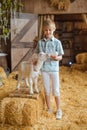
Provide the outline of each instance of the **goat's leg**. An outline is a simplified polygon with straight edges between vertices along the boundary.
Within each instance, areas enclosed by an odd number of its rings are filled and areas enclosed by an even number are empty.
[[[25,81],[28,88],[29,86],[29,81],[27,76],[25,79]]]
[[[33,79],[34,87],[34,91],[35,93],[39,93],[38,86],[38,76],[34,78]]]
[[[17,84],[16,89],[20,89],[20,81],[19,79]]]
[[[21,84],[22,76],[21,77],[19,73],[18,77],[18,81],[17,84],[16,89],[20,89]]]
[[[29,84],[30,90],[30,94],[34,94],[33,89],[33,83],[32,78],[29,78]]]
[[[23,80],[23,75],[18,74],[20,75],[18,75],[18,80],[17,84],[16,89],[20,89],[22,80]]]

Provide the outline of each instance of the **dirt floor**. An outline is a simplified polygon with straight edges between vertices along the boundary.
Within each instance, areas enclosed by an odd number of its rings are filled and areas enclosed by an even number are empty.
[[[63,116],[61,120],[56,120],[55,116],[56,110],[56,108],[54,98],[55,97],[51,96],[51,104],[53,112],[52,114],[47,113],[46,110],[46,104],[44,104],[44,108],[42,112],[42,114],[35,124],[32,126],[18,126],[14,125],[14,126],[7,124],[0,123],[0,130],[87,130],[87,71],[81,71],[73,69],[69,68],[71,67],[67,67],[61,66],[60,68],[60,82],[61,100],[61,108],[63,112]],[[0,90],[0,100],[4,100],[2,99],[7,96],[9,93],[15,89],[15,84],[18,82],[15,80],[15,76],[13,79],[14,74],[12,75],[11,75],[5,80],[6,77],[4,75],[4,81],[3,79],[4,85],[4,87],[1,87]],[[42,92],[43,88],[42,90],[43,87],[42,78],[40,75],[39,79],[38,84]],[[10,83],[10,87],[9,84],[9,82]],[[16,73],[15,71],[14,73]],[[7,87],[6,85],[7,83]],[[9,89],[8,88],[9,85]]]

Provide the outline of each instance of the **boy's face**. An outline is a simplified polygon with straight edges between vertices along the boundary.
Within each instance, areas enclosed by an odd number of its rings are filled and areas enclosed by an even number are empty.
[[[52,37],[55,30],[53,27],[54,26],[45,26],[43,29],[45,37],[47,38],[51,38]]]

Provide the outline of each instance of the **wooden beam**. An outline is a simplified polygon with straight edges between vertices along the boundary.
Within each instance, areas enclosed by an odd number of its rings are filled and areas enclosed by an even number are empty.
[[[83,21],[87,24],[87,14],[82,14]]]

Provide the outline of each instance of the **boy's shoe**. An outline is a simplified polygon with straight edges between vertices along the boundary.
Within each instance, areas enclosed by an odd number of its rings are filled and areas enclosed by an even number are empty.
[[[58,110],[56,114],[56,119],[61,119],[62,117],[62,110]]]

